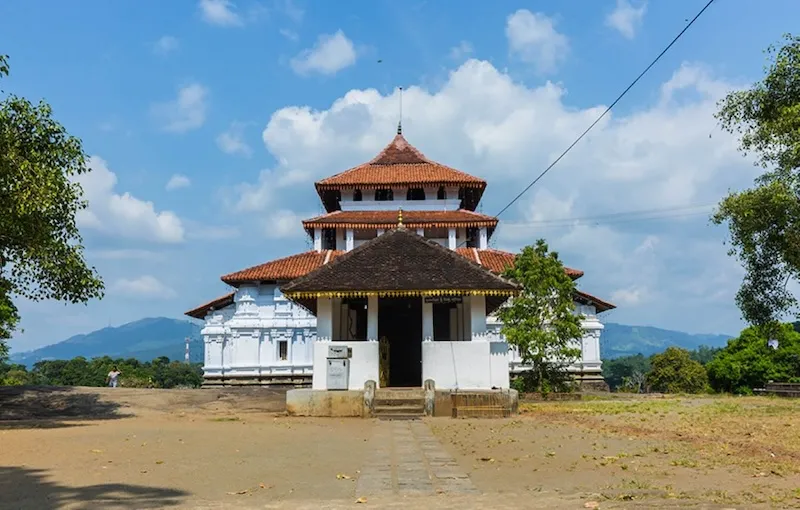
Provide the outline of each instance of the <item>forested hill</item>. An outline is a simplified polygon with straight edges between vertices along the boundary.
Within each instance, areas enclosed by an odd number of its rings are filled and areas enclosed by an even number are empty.
[[[630,355],[641,354],[648,356],[664,351],[667,347],[675,346],[690,350],[694,350],[703,345],[711,347],[724,347],[731,336],[721,334],[693,334],[647,326],[632,326],[613,323],[605,323],[605,328],[601,335],[601,359],[607,359]]]
[[[201,326],[194,322],[160,317],[143,319],[116,327],[108,327],[86,334],[77,335],[65,340],[30,352],[12,353],[11,361],[31,366],[37,361],[52,359],[70,359],[77,356],[89,358],[107,355],[113,357],[135,358],[145,362],[160,356],[166,356],[173,360],[184,360],[185,338],[190,337],[190,360],[199,363],[203,358],[203,346],[199,333]],[[725,345],[729,337],[725,335],[693,335],[676,331],[644,326],[632,326],[613,323],[607,323],[601,337],[601,354],[604,359],[640,353],[647,356],[660,352],[672,345],[692,350],[702,345],[720,347]]]

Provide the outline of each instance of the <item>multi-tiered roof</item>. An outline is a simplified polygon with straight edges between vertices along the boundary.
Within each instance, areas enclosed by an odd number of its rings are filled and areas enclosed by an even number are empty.
[[[320,229],[388,230],[398,227],[398,218],[402,213],[402,226],[407,229],[487,228],[489,237],[498,224],[497,218],[474,212],[486,187],[486,181],[429,159],[409,143],[398,130],[397,136],[371,161],[319,181],[315,185],[327,213],[323,215],[303,221],[303,226],[309,235]],[[380,210],[342,210],[340,204],[343,190],[350,193],[388,189],[409,189],[414,188],[432,189],[444,191],[458,189],[459,210],[405,210],[384,208]],[[305,276],[345,254],[345,250],[319,249],[274,260],[222,276],[222,281],[234,287],[249,283],[287,283]],[[515,254],[499,250],[470,247],[459,247],[453,252],[496,274],[500,274],[514,263]],[[210,310],[223,308],[232,304],[235,293],[231,292],[185,313],[189,316],[202,320]],[[598,313],[612,309],[614,305],[577,290],[576,301],[595,306]],[[575,280],[584,275],[582,271],[566,267],[567,273]],[[365,271],[374,271],[374,267],[362,264]]]

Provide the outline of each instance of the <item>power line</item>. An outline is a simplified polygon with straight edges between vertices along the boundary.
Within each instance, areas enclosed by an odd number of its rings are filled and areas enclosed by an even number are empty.
[[[715,0],[709,0],[705,5],[657,56],[603,112],[587,129],[580,134],[577,139],[573,142],[540,174],[505,206],[495,217],[499,217],[519,199],[545,175],[578,143],[583,139],[606,114],[610,111],[661,58],[680,38],[710,6]]]
[[[570,225],[575,223],[588,222],[596,222],[606,220],[613,222],[616,220],[642,220],[686,216],[708,213],[715,204],[697,204],[684,206],[654,209],[636,210],[580,217],[557,218],[546,220],[539,220],[508,223],[507,222],[502,225],[515,226],[525,226]]]
[[[535,226],[539,229],[545,229],[571,227],[590,225],[604,225],[659,220],[684,218],[707,214],[707,211],[695,211],[693,212],[680,212],[676,213],[642,217],[624,217],[606,220],[588,220],[557,223],[540,224],[532,223],[503,223],[499,228],[518,228]]]

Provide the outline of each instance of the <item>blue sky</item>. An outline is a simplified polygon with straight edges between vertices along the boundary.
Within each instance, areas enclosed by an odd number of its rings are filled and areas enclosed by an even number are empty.
[[[2,84],[5,91],[50,102],[57,119],[83,141],[94,170],[83,182],[91,208],[79,218],[89,260],[106,280],[107,297],[86,306],[20,302],[23,331],[11,341],[13,350],[26,350],[105,326],[156,315],[180,317],[182,312],[225,292],[222,274],[309,248],[299,221],[321,211],[312,182],[369,159],[392,138],[397,119],[397,86],[404,86],[404,131],[409,141],[432,158],[489,180],[482,211],[493,215],[578,135],[704,4],[703,0],[534,2],[328,2],[220,0],[124,1],[86,0],[76,3],[29,0],[0,3],[0,51],[11,56],[12,76]],[[792,0],[771,0],[767,8],[749,0],[719,0],[595,131],[501,218],[505,224],[493,237],[494,247],[513,250],[544,236],[567,264],[587,271],[580,288],[620,305],[606,319],[699,332],[736,333],[742,325],[732,299],[742,276],[737,263],[726,256],[724,229],[708,225],[708,210],[728,189],[749,186],[756,170],[736,152],[736,141],[716,128],[714,103],[726,92],[761,78],[764,48],[793,27],[800,5]],[[607,215],[654,209],[650,215]]]

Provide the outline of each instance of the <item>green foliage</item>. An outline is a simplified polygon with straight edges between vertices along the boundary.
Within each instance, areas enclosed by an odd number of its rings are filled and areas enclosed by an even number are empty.
[[[11,95],[0,101],[0,346],[0,360],[6,355],[5,341],[19,322],[18,311],[11,300],[11,296],[20,296],[35,301],[51,299],[73,303],[84,303],[90,299],[102,297],[103,285],[93,268],[87,267],[75,218],[78,212],[86,207],[80,186],[73,178],[88,171],[80,140],[69,135],[61,124],[53,119],[51,107],[43,101],[36,105],[23,98]],[[8,58],[0,55],[0,78],[9,74]]]
[[[721,352],[723,348],[711,347],[705,345],[701,345],[695,350],[689,351],[691,359],[696,361],[705,366],[708,363],[720,352]]]
[[[575,283],[566,273],[557,253],[549,251],[547,244],[542,240],[538,240],[535,245],[525,247],[515,260],[514,266],[505,272],[504,276],[515,281],[523,286],[523,293],[497,312],[503,323],[502,331],[509,343],[517,348],[523,362],[533,368],[521,375],[518,384],[526,391],[566,391],[570,389],[570,378],[566,368],[580,356],[580,349],[573,343],[582,336],[580,317],[574,313],[573,297],[575,289]]]
[[[642,382],[643,378],[650,370],[650,359],[640,354],[632,356],[627,356],[603,361],[602,368],[602,374],[604,379],[612,391],[617,390],[639,392],[644,390],[644,387],[639,387],[637,383]]]
[[[646,378],[647,386],[654,391],[665,393],[699,393],[707,391],[709,387],[707,372],[701,364],[691,358],[689,351],[675,347],[669,347],[665,352],[651,356],[651,369]]]
[[[768,48],[768,64],[765,78],[748,89],[731,93],[721,103],[717,117],[725,129],[740,136],[740,151],[757,155],[757,163],[769,170],[757,179],[755,188],[730,194],[721,201],[711,220],[718,224],[727,223],[730,229],[731,253],[744,264],[746,275],[736,298],[737,304],[748,322],[764,329],[765,334],[779,328],[776,321],[797,306],[797,300],[787,289],[787,281],[800,277],[800,176],[797,171],[800,167],[800,38],[787,34],[784,46]]]
[[[198,388],[203,382],[201,363],[188,364],[161,357],[150,362],[142,363],[135,359],[113,359],[106,356],[88,360],[82,357],[78,357],[68,360],[50,360],[37,362],[30,372],[22,365],[11,365],[0,363],[0,385],[26,385],[30,384],[60,386],[89,386],[100,387],[107,385],[107,375],[115,365],[121,373],[119,382],[121,387],[155,388]]]
[[[718,391],[746,394],[752,393],[754,388],[763,388],[768,381],[791,382],[793,378],[800,377],[800,335],[791,324],[785,324],[773,331],[771,337],[778,340],[778,348],[774,349],[768,345],[768,337],[763,334],[759,328],[751,327],[744,330],[738,338],[730,340],[727,346],[706,366],[712,387]]]

